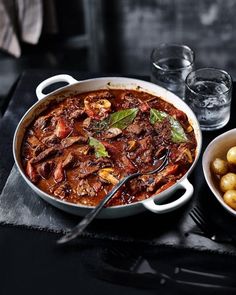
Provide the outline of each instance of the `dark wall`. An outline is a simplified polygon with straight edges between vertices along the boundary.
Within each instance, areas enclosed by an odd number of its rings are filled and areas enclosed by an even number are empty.
[[[21,72],[30,68],[53,68],[66,70],[89,71],[108,72],[124,74],[139,74],[150,75],[149,64],[151,50],[163,42],[186,43],[196,52],[196,67],[203,67],[208,66],[221,68],[228,71],[236,79],[236,0],[72,0],[68,1],[60,0],[54,0],[56,16],[58,23],[58,31],[56,35],[43,33],[39,43],[35,45],[22,44],[22,56],[17,59],[0,51],[0,99],[6,95],[14,81]],[[91,48],[75,46],[66,45],[69,38],[85,32],[85,27],[86,14],[88,18],[86,23],[91,31]],[[99,66],[93,66],[92,58],[95,54],[100,62]],[[91,7],[84,8],[85,3]]]
[[[195,51],[197,67],[203,67],[207,66],[218,67],[226,70],[236,77],[236,4],[236,0],[145,0],[103,0],[105,17],[104,19],[106,36],[106,44],[108,52],[108,69],[118,71],[125,73],[149,74],[149,58],[151,50],[162,42],[183,43],[188,45]]]

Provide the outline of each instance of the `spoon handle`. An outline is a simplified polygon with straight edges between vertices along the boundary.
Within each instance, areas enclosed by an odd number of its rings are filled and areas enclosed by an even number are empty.
[[[105,205],[119,189],[122,186],[128,181],[132,179],[141,175],[141,173],[137,172],[138,173],[131,174],[125,177],[119,182],[115,185],[113,189],[102,199],[100,203],[85,216],[73,229],[57,241],[58,244],[63,244],[68,242],[74,239],[80,235],[84,230],[93,220],[99,213]]]

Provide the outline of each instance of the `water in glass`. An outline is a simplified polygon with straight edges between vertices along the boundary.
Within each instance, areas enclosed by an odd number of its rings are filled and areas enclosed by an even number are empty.
[[[195,113],[203,130],[207,130],[218,129],[222,127],[229,121],[230,115],[230,101],[227,94],[228,89],[226,85],[222,83],[211,81],[199,81],[190,87],[192,91],[186,88],[186,96],[185,101],[192,109]],[[196,92],[197,94],[197,100],[196,97]]]
[[[184,97],[185,89],[185,85],[184,81],[188,73],[192,70],[191,63],[189,60],[182,58],[163,58],[153,63],[152,62],[151,75],[151,81],[173,92],[182,98]]]

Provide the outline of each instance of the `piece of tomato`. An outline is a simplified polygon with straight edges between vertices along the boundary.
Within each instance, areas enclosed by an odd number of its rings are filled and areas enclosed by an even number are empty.
[[[27,163],[26,169],[26,173],[30,179],[33,183],[37,183],[40,177],[35,168],[31,163],[29,160]]]
[[[68,124],[65,119],[61,118],[59,118],[57,122],[55,133],[58,138],[62,139],[68,136],[72,131],[72,129]]]

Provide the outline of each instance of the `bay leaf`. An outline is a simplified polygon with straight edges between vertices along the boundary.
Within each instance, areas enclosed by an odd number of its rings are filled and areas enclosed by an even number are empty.
[[[133,108],[131,109],[127,109],[115,112],[110,115],[108,120],[109,128],[118,128],[122,130],[126,128],[132,123],[136,116],[138,112],[138,108]]]
[[[94,148],[95,154],[95,155],[97,158],[104,157],[109,157],[109,155],[104,145],[99,141],[93,137],[89,137],[89,145]]]
[[[150,111],[150,122],[151,124],[155,124],[156,122],[160,122],[165,118],[169,115],[168,114],[162,111],[157,110],[152,108]]]
[[[169,116],[169,120],[171,125],[171,129],[172,141],[176,143],[180,143],[187,142],[187,140],[188,140],[183,128],[179,122],[175,119],[173,117]]]

